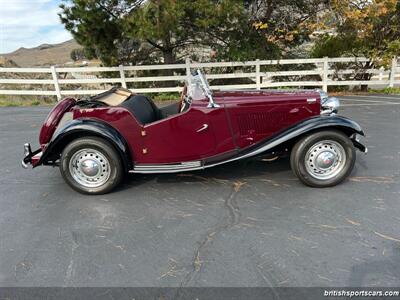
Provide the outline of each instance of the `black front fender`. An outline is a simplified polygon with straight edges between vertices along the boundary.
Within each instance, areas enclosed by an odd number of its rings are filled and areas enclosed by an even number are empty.
[[[357,134],[364,136],[366,136],[360,125],[354,121],[342,116],[333,115],[335,116],[318,116],[307,119],[296,124],[286,129],[272,137],[253,146],[238,154],[233,160],[250,157],[267,153],[273,151],[277,148],[287,147],[294,144],[301,137],[312,132],[324,129],[335,129],[344,133],[350,137],[357,148],[364,152],[368,149],[355,138]]]
[[[341,116],[335,115],[330,116],[318,116],[307,119],[295,125],[286,131],[295,131],[301,134],[311,131],[311,130],[328,127],[335,128],[342,131],[350,136],[355,133],[365,136],[365,134],[360,125],[354,121],[348,118]]]
[[[295,132],[293,139],[296,139],[301,136],[308,133],[316,130],[320,130],[325,128],[330,129],[336,129],[344,133],[349,136],[353,143],[356,148],[365,153],[367,153],[367,147],[361,143],[357,136],[358,135],[365,136],[364,132],[360,125],[354,121],[348,118],[341,116],[334,115],[332,116],[319,116],[308,119],[300,123],[289,129],[290,132]]]
[[[42,155],[38,165],[45,164],[53,164],[59,157],[65,146],[74,139],[89,136],[95,136],[103,138],[113,145],[118,152],[127,171],[132,168],[132,159],[128,144],[122,135],[114,128],[108,124],[99,120],[87,119],[76,119],[67,123],[61,128],[57,129]]]

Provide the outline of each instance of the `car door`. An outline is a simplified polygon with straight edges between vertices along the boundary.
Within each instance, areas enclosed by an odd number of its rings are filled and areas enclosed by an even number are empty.
[[[210,119],[212,109],[207,108],[207,101],[194,101],[190,108],[186,112],[180,113],[144,126],[142,133],[142,152],[140,156],[140,163],[147,163],[156,164],[182,162],[188,161],[199,160],[214,154],[216,147],[216,140],[213,125]]]

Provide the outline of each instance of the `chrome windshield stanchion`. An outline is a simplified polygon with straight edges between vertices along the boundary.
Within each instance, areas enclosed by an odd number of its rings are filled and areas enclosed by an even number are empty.
[[[212,96],[209,96],[210,101],[208,105],[207,104],[207,108],[219,108],[220,106],[220,105],[214,102],[212,98]]]
[[[217,108],[221,106],[215,102],[212,95],[212,92],[209,86],[207,81],[202,73],[200,69],[197,69],[197,75],[199,76],[204,92],[209,100],[209,104],[206,106],[209,108]]]

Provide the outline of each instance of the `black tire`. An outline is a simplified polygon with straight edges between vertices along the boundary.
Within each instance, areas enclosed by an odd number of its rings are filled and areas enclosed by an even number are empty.
[[[75,190],[81,193],[86,194],[98,195],[107,193],[114,189],[121,181],[124,175],[124,169],[120,157],[114,147],[108,142],[103,139],[95,137],[85,137],[74,140],[67,145],[62,152],[60,162],[60,172],[65,181]],[[94,155],[98,160],[96,164],[98,171],[97,175],[90,177],[78,170],[77,163],[75,167],[72,167],[72,171],[76,176],[78,173],[78,178],[83,178],[83,184],[71,174],[70,165],[71,159],[74,159],[82,153],[89,153],[82,156],[92,155],[91,152],[96,153]],[[85,175],[88,181],[97,179],[100,181],[92,184],[101,184],[98,186],[87,186],[91,184],[85,181]],[[98,176],[100,178],[94,178]],[[89,150],[89,152],[84,151]]]
[[[291,167],[295,175],[305,184],[312,187],[329,187],[337,185],[348,177],[352,171],[354,167],[356,156],[354,145],[348,136],[341,132],[336,130],[328,130],[324,131],[318,131],[305,136],[296,143],[291,152],[290,161]],[[317,163],[317,158],[312,156],[315,150],[324,151],[324,147],[328,149],[328,156],[331,150],[334,156],[338,152],[345,157],[343,164],[342,162],[344,158],[340,159],[338,164],[333,163],[331,173],[324,175],[325,170],[313,165]],[[337,165],[338,165],[337,170],[333,169]],[[319,173],[322,169],[322,175]],[[322,145],[322,150],[320,150]]]

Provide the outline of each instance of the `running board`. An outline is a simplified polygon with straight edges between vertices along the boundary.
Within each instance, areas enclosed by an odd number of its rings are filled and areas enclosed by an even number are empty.
[[[135,165],[134,169],[128,172],[131,173],[173,173],[185,171],[189,171],[202,169],[204,168],[201,163],[201,161],[188,161],[190,162],[185,162],[174,164],[141,164]]]

